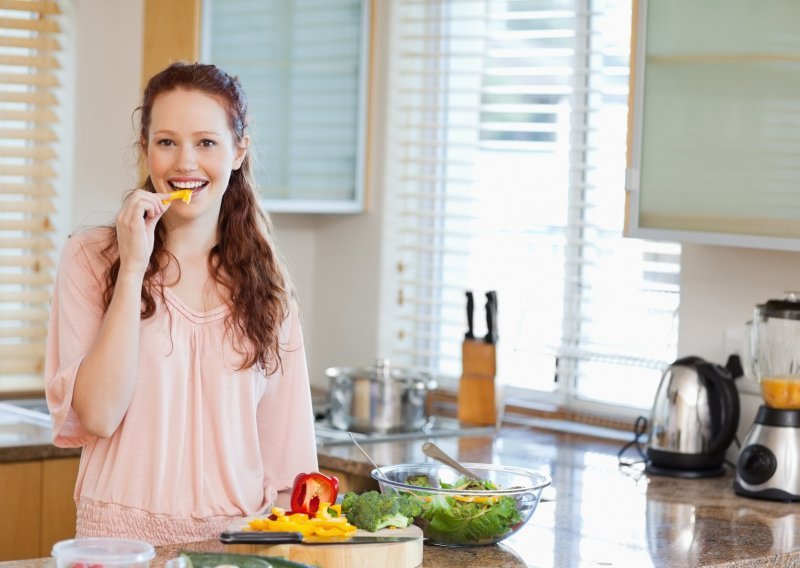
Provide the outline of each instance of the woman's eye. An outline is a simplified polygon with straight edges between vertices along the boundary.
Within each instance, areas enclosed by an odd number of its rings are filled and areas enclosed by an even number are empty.
[[[216,142],[213,140],[208,139],[204,139],[200,141],[200,145],[204,147],[208,148],[216,146]]]
[[[175,145],[174,141],[173,141],[169,139],[161,139],[156,142],[157,145],[166,146],[171,146]]]

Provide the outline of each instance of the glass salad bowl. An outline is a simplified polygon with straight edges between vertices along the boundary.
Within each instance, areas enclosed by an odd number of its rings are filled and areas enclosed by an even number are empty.
[[[486,482],[482,489],[473,484],[464,486],[462,482],[466,480],[461,474],[443,464],[432,462],[386,466],[371,471],[371,477],[378,482],[381,492],[409,493],[419,499],[422,511],[414,521],[423,531],[428,543],[455,547],[492,545],[514,534],[531,518],[540,501],[542,490],[551,483],[550,477],[525,468],[490,464],[470,463],[461,464]],[[428,486],[422,486],[427,479]]]

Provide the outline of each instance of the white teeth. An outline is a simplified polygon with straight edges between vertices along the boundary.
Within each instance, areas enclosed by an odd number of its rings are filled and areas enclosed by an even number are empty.
[[[174,187],[181,189],[194,189],[202,186],[207,183],[203,181],[171,181],[170,184]]]

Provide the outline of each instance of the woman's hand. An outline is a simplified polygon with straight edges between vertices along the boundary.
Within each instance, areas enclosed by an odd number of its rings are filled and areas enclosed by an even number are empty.
[[[161,195],[141,189],[136,189],[125,198],[123,205],[116,218],[116,228],[120,259],[120,271],[128,271],[143,274],[147,268],[154,245],[154,234],[155,228],[161,217],[171,204],[162,204]]]

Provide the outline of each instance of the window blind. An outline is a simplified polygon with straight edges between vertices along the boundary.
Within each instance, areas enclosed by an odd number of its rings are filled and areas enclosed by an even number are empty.
[[[368,41],[364,22],[368,20],[368,0],[213,0],[206,5],[204,50],[209,61],[240,77],[250,101],[257,181],[265,198],[272,200],[271,210],[306,209],[302,204],[323,201],[352,209],[347,203],[361,200],[363,160],[361,147],[365,107],[365,81]]]
[[[11,375],[42,374],[52,278],[54,244],[51,238],[54,190],[52,181],[56,174],[53,164],[56,158],[54,125],[58,122],[56,89],[59,85],[59,5],[57,1],[3,0],[0,4],[0,378]]]
[[[680,250],[679,245],[622,238],[631,0],[398,0],[393,19],[393,56],[390,71],[390,156],[387,176],[394,274],[385,284],[396,305],[389,342],[393,360],[443,376],[458,377],[461,372],[461,345],[466,327],[465,290],[476,293],[475,322],[482,334],[484,292],[497,290],[499,310],[498,379],[511,390],[573,403],[649,407],[663,366],[675,359]]]

